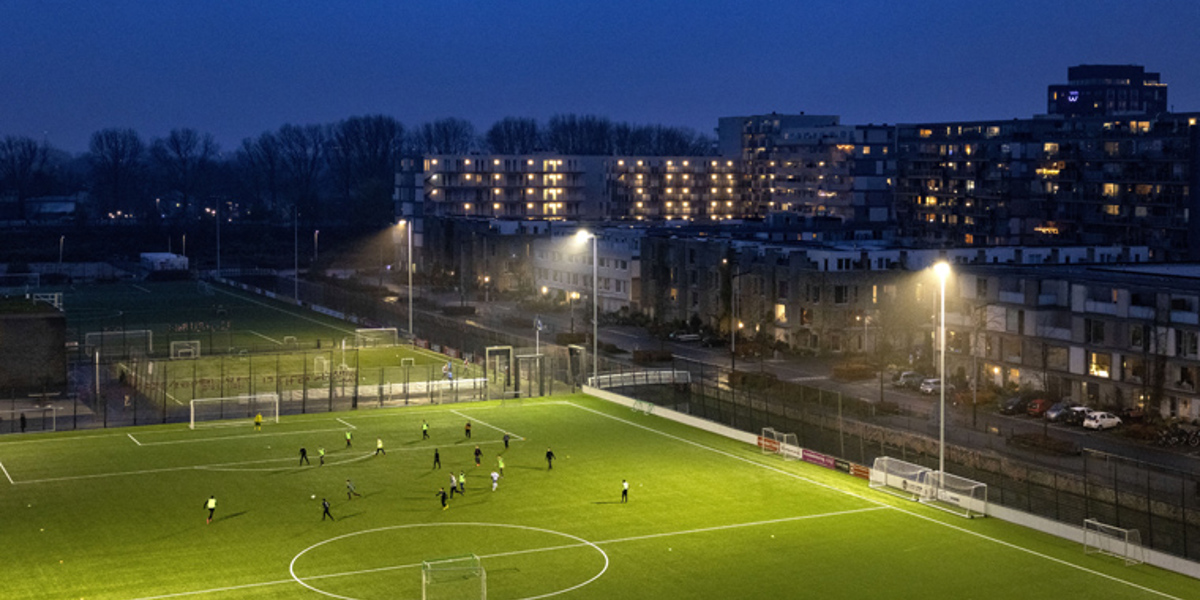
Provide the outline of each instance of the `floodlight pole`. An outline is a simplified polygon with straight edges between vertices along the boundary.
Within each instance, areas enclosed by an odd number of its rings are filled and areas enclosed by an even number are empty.
[[[293,215],[294,233],[294,284],[293,297],[297,303],[299,303],[298,282],[298,278],[299,274],[298,269],[298,211],[294,205]]]
[[[597,234],[592,233],[593,275],[593,368],[593,377],[597,379],[599,375],[598,368],[598,238]]]
[[[402,220],[399,224],[406,228],[407,246],[407,274],[408,296],[408,328],[409,334],[415,345],[415,333],[413,329],[413,263],[412,259],[413,245],[413,223],[409,220]]]
[[[945,463],[945,426],[946,422],[945,401],[947,382],[945,378],[945,344],[946,340],[945,315],[946,280],[949,274],[949,265],[943,262],[935,265],[935,271],[939,279],[940,286],[939,329],[939,381],[940,400],[939,439],[939,469],[938,486],[939,490],[944,489]]]

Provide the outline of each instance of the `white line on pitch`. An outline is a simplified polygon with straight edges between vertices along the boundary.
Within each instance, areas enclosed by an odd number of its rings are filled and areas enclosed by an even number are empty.
[[[473,420],[478,423],[495,430],[509,435],[518,440],[524,441],[524,438],[512,432],[500,428],[483,421],[477,419],[473,419],[457,410],[451,410],[452,413],[469,420]]]
[[[228,467],[274,462],[293,461],[297,459],[289,457],[285,458],[261,459],[257,460],[199,465],[183,466],[120,472],[100,473],[29,480],[18,482],[12,481],[14,485],[45,483],[91,479],[96,479],[123,476],[195,470],[234,470],[253,471],[257,469],[228,469]],[[344,461],[331,462],[326,464],[339,464],[343,462],[357,461],[372,456],[371,452],[362,456]],[[280,467],[272,470],[290,469],[288,467]],[[303,467],[291,467],[291,469],[299,469]]]
[[[252,334],[263,338],[269,341],[278,345],[282,345],[282,342],[281,342],[263,334],[257,332],[253,330],[248,330],[248,332]]]
[[[135,438],[130,432],[127,436],[137,445],[142,447],[142,443]]]
[[[149,289],[136,285],[132,285],[133,288],[148,294],[153,293]]]
[[[319,429],[315,430],[302,430],[285,432],[267,433],[257,433],[248,435],[228,436],[201,438],[176,440],[157,442],[148,442],[140,444],[146,446],[171,445],[215,441],[240,441],[257,438],[300,435],[312,433],[317,433],[343,431],[340,429]]]
[[[570,406],[605,417],[722,455],[831,490],[889,508],[908,515],[964,533],[1071,568],[1172,600],[1183,600],[1175,596],[1110,575],[1012,543],[902,508],[884,503],[877,500],[793,473],[690,440],[571,402],[567,402]]]
[[[357,429],[357,427],[356,427],[344,420],[340,418],[338,418],[334,419],[342,423],[351,429]]]
[[[283,313],[289,316],[314,323],[343,333],[353,334],[354,330],[344,329],[319,320],[315,319],[262,302],[256,300],[252,298],[217,287],[213,287],[214,291],[233,297],[241,301],[260,306]]]
[[[15,485],[15,483],[7,471],[7,469],[2,465],[4,464],[0,463],[0,470],[2,470],[10,483]]]

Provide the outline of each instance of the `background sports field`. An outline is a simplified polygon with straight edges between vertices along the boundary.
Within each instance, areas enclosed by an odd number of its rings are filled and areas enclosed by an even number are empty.
[[[1079,545],[991,519],[967,520],[870,490],[865,482],[833,471],[760,454],[758,449],[585,396],[561,396],[519,404],[474,403],[287,417],[257,433],[244,426],[194,430],[178,424],[91,432],[58,433],[0,439],[0,539],[4,540],[2,595],[8,599],[77,598],[139,599],[158,598],[420,598],[420,561],[468,553],[483,556],[492,600],[555,596],[565,598],[1081,598],[1136,599],[1200,597],[1197,581],[1144,565],[1127,567],[1114,558],[1084,554]],[[459,471],[467,473],[466,493],[443,511],[434,493]],[[491,492],[487,480],[502,452],[507,466],[498,491]],[[203,502],[214,493],[219,501],[216,521],[206,525]],[[320,498],[329,498],[336,522],[321,521]],[[353,479],[363,497],[346,500],[345,479]],[[632,483],[629,504],[618,503],[622,478]],[[307,447],[313,465],[297,466],[299,447]],[[476,444],[484,451],[484,464],[476,468],[470,456]],[[552,471],[545,467],[547,446],[558,456]],[[383,440],[387,456],[373,456],[377,437]],[[421,440],[421,422],[428,421],[433,439]],[[327,465],[317,466],[316,449],[327,449]],[[435,447],[445,468],[430,469]],[[514,437],[507,452],[500,439],[505,431]],[[347,429],[355,435],[353,448],[344,447]],[[473,439],[464,439],[465,422],[473,424]]]

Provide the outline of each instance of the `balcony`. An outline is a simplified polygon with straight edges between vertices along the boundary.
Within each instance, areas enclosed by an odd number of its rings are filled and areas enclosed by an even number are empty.
[[[999,291],[999,300],[1004,303],[1023,304],[1025,300],[1024,294],[1021,292],[1017,292]]]
[[[1117,304],[1107,301],[1086,300],[1084,308],[1085,312],[1115,315]]]
[[[1200,318],[1196,312],[1186,311],[1176,311],[1172,310],[1170,314],[1170,319],[1172,323],[1176,323],[1196,325],[1200,322]]]
[[[1131,305],[1128,309],[1128,316],[1131,318],[1151,320],[1154,316],[1154,308],[1147,306],[1139,306]]]

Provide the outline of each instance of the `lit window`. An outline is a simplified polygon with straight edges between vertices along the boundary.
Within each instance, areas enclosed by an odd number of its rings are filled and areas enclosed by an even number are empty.
[[[471,165],[471,160],[469,159],[465,159],[464,162],[465,165]]]
[[[501,204],[499,203],[494,203],[493,206],[493,210],[497,210],[497,211],[501,209]]]
[[[498,194],[497,195],[501,193],[501,189],[499,188],[494,188],[494,194]]]
[[[686,167],[689,166],[689,162],[688,161],[684,161],[683,160],[682,165]]]
[[[470,211],[472,206],[470,203],[468,203],[464,204],[464,210]]]
[[[493,164],[497,166],[500,165],[500,160],[498,159],[494,159],[493,162]]]

